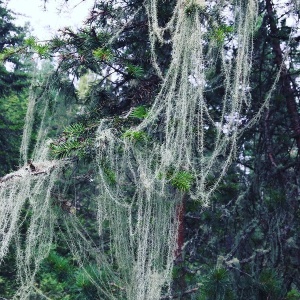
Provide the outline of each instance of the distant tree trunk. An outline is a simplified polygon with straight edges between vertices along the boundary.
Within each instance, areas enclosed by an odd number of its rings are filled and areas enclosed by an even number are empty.
[[[280,69],[281,67],[280,81],[279,81],[282,85],[282,90],[284,95],[286,99],[286,105],[289,116],[291,123],[293,132],[293,136],[295,139],[298,151],[300,154],[300,122],[296,100],[295,92],[292,86],[293,82],[285,64],[284,59],[280,45],[279,32],[272,2],[271,0],[266,0],[266,8],[269,20],[271,41],[272,50],[275,55],[275,62]]]

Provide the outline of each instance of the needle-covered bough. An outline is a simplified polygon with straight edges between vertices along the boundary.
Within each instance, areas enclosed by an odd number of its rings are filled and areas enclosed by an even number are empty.
[[[144,6],[148,19],[152,61],[162,81],[161,88],[155,99],[151,108],[140,124],[120,135],[109,119],[100,119],[94,146],[96,150],[95,164],[98,171],[98,188],[96,197],[99,237],[103,237],[103,230],[109,229],[109,257],[101,247],[93,253],[99,256],[99,269],[105,269],[110,277],[109,282],[93,281],[108,299],[157,299],[170,292],[173,263],[178,251],[179,208],[184,198],[190,198],[202,205],[209,205],[209,200],[236,154],[238,138],[242,129],[253,121],[246,119],[245,114],[251,107],[249,76],[251,70],[252,42],[258,10],[258,0],[213,1],[197,0],[178,0],[175,4],[172,16],[165,26],[161,27],[158,20],[159,0],[145,0]],[[29,296],[39,264],[49,254],[57,215],[51,201],[51,192],[66,162],[57,160],[51,161],[45,147],[42,133],[31,161],[23,168],[0,179],[0,261],[5,257],[12,239],[16,243],[18,268],[21,287],[17,294],[23,299]],[[217,64],[223,86],[218,107],[211,105],[207,96],[208,91],[212,88],[209,75]],[[172,44],[172,55],[168,70],[165,74],[159,68],[156,51],[157,47],[165,43]],[[79,227],[71,231],[77,233],[69,244],[74,254],[83,255],[82,245],[85,241]],[[30,222],[25,236],[19,232],[26,213],[21,209],[30,206]],[[220,29],[213,16],[222,17],[225,25]],[[34,105],[29,104],[27,123],[32,125],[30,114]],[[29,135],[28,128],[24,135],[23,150]],[[27,151],[23,152],[23,160],[27,161]],[[227,39],[226,31],[232,36]]]

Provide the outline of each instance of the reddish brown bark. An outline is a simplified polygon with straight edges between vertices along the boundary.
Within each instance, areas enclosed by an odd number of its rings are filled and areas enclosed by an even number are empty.
[[[177,235],[177,242],[175,252],[175,264],[177,267],[178,272],[175,281],[176,279],[176,287],[181,291],[185,291],[187,288],[187,286],[185,278],[186,272],[184,266],[183,254],[183,250],[185,239],[185,222],[186,202],[187,196],[188,195],[184,194],[180,203],[178,205],[177,203],[176,212],[176,216],[178,224]]]
[[[280,78],[280,82],[282,86],[282,90],[284,95],[286,99],[286,105],[292,127],[293,135],[295,139],[298,150],[298,153],[300,153],[300,121],[298,112],[298,108],[295,95],[295,92],[292,87],[292,80],[286,66],[284,62],[284,56],[281,49],[280,45],[280,41],[278,33],[277,20],[276,21],[273,5],[271,0],[266,0],[266,8],[269,20],[270,29],[271,37],[271,44],[273,52],[275,56],[275,62],[279,68],[281,68]]]
[[[182,199],[181,203],[177,205],[176,210],[176,216],[178,223],[177,242],[177,246],[175,252],[175,257],[176,259],[180,257],[182,253],[182,249],[184,244],[185,236],[185,224],[184,219],[186,208],[186,194],[184,194]]]

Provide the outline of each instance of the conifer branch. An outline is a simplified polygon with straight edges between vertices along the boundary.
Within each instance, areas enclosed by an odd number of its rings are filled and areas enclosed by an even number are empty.
[[[27,165],[18,169],[17,171],[13,172],[10,173],[0,178],[0,187],[2,183],[9,182],[16,178],[24,178],[28,176],[35,176],[43,174],[50,174],[57,165],[57,161],[46,161],[42,163],[34,163],[30,160],[29,160]]]

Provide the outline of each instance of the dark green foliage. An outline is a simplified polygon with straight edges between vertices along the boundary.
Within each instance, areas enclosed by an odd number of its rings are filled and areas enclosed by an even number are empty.
[[[110,61],[112,59],[113,55],[110,49],[102,48],[97,48],[97,49],[93,51],[93,53],[96,58],[101,60],[102,61]]]
[[[123,133],[123,138],[125,139],[129,139],[138,142],[146,141],[149,138],[145,132],[141,131],[132,130],[130,129]]]
[[[187,2],[186,0],[185,7],[185,11],[186,15],[190,17],[197,13],[200,13],[198,12],[205,9],[202,7],[201,6],[196,0],[188,0]]]
[[[0,177],[14,170],[18,167],[19,161],[19,149],[21,142],[25,116],[26,112],[27,99],[26,98],[28,93],[24,92],[25,93],[3,97],[0,101],[0,144]]]
[[[171,184],[176,188],[182,191],[189,191],[193,183],[194,179],[194,177],[190,172],[186,171],[180,171],[172,175],[171,176]]]
[[[206,297],[200,296],[200,299],[215,300],[227,300],[234,299],[232,291],[232,285],[229,272],[224,268],[215,268],[207,275],[201,283],[202,288],[201,289]]]
[[[92,300],[97,295],[99,295],[95,286],[95,283],[99,281],[100,274],[96,266],[88,265],[80,268],[74,259],[66,253],[59,254],[58,252],[53,250],[43,264],[39,273],[37,276],[37,287],[40,292],[50,298],[59,300],[62,299],[66,300],[77,299],[79,300],[84,299],[88,299]]]
[[[116,178],[116,176],[114,172],[108,168],[104,168],[104,172],[107,178],[107,180],[111,183],[109,184],[115,185],[117,183]]]
[[[79,123],[75,123],[70,125],[63,130],[63,133],[69,137],[75,138],[79,138],[86,130],[86,129],[83,124]]]
[[[281,277],[277,275],[275,271],[270,269],[266,269],[261,272],[261,273],[259,277],[259,283],[261,291],[261,297],[270,298],[275,300],[278,299],[282,299],[286,292],[282,287],[283,281],[282,283]]]
[[[296,300],[300,299],[300,294],[297,290],[293,289],[287,293],[287,295],[286,299],[289,300]]]
[[[5,8],[3,1],[1,0],[0,3],[0,48],[0,96],[1,98],[8,95],[13,92],[17,94],[18,93],[22,92],[23,88],[29,84],[29,76],[25,72],[24,68],[24,64],[17,53],[15,53],[14,49],[21,46],[24,40],[26,29],[21,27],[16,26],[13,22],[14,19],[13,12]],[[11,64],[13,70],[11,71],[7,70],[5,63]]]
[[[75,123],[63,128],[63,132],[61,137],[53,142],[50,146],[53,156],[59,158],[74,157],[83,158],[89,155],[90,148],[92,147],[92,140],[88,137],[87,133],[89,132],[89,128],[85,125],[81,123]]]
[[[52,251],[48,257],[47,259],[54,269],[60,273],[66,272],[70,271],[71,265],[70,267],[70,262],[68,259],[57,254],[57,252],[53,251]]]
[[[0,1],[0,177],[13,170],[18,167],[19,150],[26,109],[30,75],[29,72],[31,68],[27,58],[18,54],[14,50],[22,45],[26,32],[26,28],[19,27],[14,24],[14,16],[13,12],[7,9],[2,1]]]
[[[159,174],[159,179],[162,180],[166,180],[175,188],[179,190],[184,192],[188,192],[191,188],[194,182],[195,178],[190,172],[186,171],[180,170],[176,172],[174,170],[170,170],[166,175],[164,174]]]
[[[148,111],[146,107],[142,105],[141,106],[135,107],[132,111],[130,115],[132,118],[143,119],[147,117],[148,115]]]
[[[2,264],[0,270],[0,297],[3,297],[9,299],[13,296],[18,286],[18,284],[16,280],[16,269],[14,264],[15,260],[14,253],[15,252],[11,251],[7,256],[3,263]]]
[[[223,24],[221,24],[221,25],[215,28],[212,33],[211,39],[217,42],[217,43],[222,45],[224,43],[225,39],[228,35],[233,33],[233,28],[234,27]]]
[[[130,76],[131,76],[135,78],[139,78],[143,77],[144,73],[144,71],[142,67],[133,65],[132,64],[127,64],[126,69],[126,70]]]

